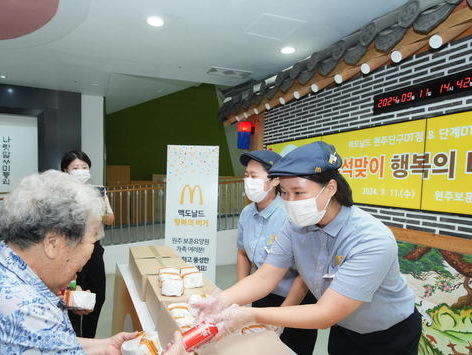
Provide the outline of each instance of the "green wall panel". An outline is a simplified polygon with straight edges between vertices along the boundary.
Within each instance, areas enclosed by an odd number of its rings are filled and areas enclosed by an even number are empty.
[[[215,89],[213,85],[202,84],[198,87],[194,87],[110,114],[106,116],[106,139],[107,165],[131,165],[132,180],[150,180],[153,173],[158,174],[164,174],[166,170],[167,145],[218,145],[220,149],[219,172],[220,176],[230,176],[234,175],[223,125],[216,120],[218,105]]]

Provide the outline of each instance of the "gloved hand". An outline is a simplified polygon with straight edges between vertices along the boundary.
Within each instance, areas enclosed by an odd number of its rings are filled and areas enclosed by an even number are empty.
[[[219,329],[219,335],[227,335],[236,331],[247,325],[255,323],[255,318],[252,307],[243,307],[233,304],[220,312],[219,314],[215,315],[213,320],[217,325]]]
[[[198,310],[197,322],[208,321],[214,323],[215,316],[216,316],[224,309],[229,306],[229,301],[225,300],[220,291],[217,291],[212,294],[208,296],[190,304],[191,308]]]

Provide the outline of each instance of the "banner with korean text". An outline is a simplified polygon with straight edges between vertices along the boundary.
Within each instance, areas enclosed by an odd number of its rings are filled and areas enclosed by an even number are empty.
[[[175,249],[185,261],[196,266],[200,271],[204,272],[208,279],[215,281],[216,254],[217,211],[218,191],[218,170],[219,146],[187,146],[167,145],[166,205],[165,243]]]
[[[9,192],[26,176],[38,172],[38,140],[37,117],[14,115],[0,114],[0,193],[5,193]]]
[[[465,214],[472,214],[472,112],[461,113],[353,131],[270,145],[269,148],[283,155],[298,146],[320,140],[332,144],[343,159],[343,164],[340,171],[348,181],[353,191],[354,201],[357,203]]]

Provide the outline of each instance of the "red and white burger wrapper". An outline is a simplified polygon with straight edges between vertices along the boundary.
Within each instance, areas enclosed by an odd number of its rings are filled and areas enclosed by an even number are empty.
[[[180,279],[164,279],[161,284],[161,294],[164,296],[182,296],[184,289],[183,285],[183,281]]]
[[[162,355],[162,348],[159,341],[158,334],[156,331],[141,331],[137,337],[131,340],[123,342],[121,347],[121,351],[123,355]]]
[[[210,323],[204,321],[204,322],[200,323],[189,329],[182,334],[182,340],[185,348],[187,352],[188,351],[192,350],[208,342],[217,334],[219,330],[215,324]]]
[[[96,302],[96,294],[94,293],[83,291],[75,291],[66,289],[64,293],[64,300],[67,307],[71,309],[86,310],[93,310]]]

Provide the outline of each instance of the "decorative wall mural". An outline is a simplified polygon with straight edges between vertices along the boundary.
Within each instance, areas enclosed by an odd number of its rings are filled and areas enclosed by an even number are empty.
[[[464,255],[444,250],[402,242],[398,242],[400,269],[407,279],[410,286],[415,291],[417,307],[423,316],[423,334],[421,338],[419,354],[424,355],[472,355],[472,255]]]

